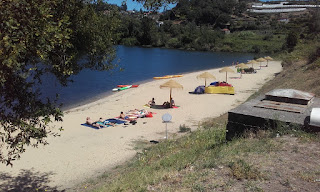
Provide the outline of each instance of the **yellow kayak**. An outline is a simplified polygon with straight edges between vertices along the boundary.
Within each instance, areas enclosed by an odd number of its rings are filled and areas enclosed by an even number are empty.
[[[167,76],[157,77],[152,77],[155,79],[168,79],[174,77],[171,75],[165,75]]]
[[[181,77],[184,75],[165,75],[167,76],[157,77],[153,77],[153,79],[167,79],[172,78]]]

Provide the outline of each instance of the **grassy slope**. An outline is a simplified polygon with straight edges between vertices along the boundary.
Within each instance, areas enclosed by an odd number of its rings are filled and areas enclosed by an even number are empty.
[[[236,32],[225,36],[225,38],[218,43],[219,50],[223,51],[244,52],[254,52],[258,53],[275,52],[279,51],[285,41],[285,35],[273,35],[268,38],[268,40],[264,39],[267,35],[259,35],[253,32]]]
[[[276,88],[283,88],[290,89],[288,88],[296,89],[313,93],[319,96],[320,94],[320,75],[319,77],[320,71],[320,57],[314,63],[309,63],[309,58],[308,60],[309,55],[315,53],[315,48],[320,46],[320,43],[316,42],[308,42],[311,44],[299,44],[296,48],[296,50],[288,54],[279,56],[283,61],[284,59],[283,66],[283,71],[279,74],[277,74],[275,78],[271,81],[265,84],[260,91],[253,96],[260,93],[264,93]]]
[[[249,133],[246,138],[240,138],[228,143],[224,140],[227,115],[223,115],[219,118],[204,122],[199,130],[185,136],[152,146],[146,142],[141,152],[129,163],[104,174],[96,180],[85,183],[75,190],[80,191],[317,191],[320,187],[320,137],[316,135],[310,135],[298,130],[289,131],[280,125],[278,130],[271,132],[260,132],[255,135]],[[306,60],[302,60],[310,50],[304,52],[305,47],[298,47],[296,51],[283,58],[286,62],[284,69],[275,79],[265,85],[258,94],[277,88],[293,88],[320,94],[320,69],[315,66],[317,62],[313,64],[307,64]],[[277,133],[281,136],[276,137]]]

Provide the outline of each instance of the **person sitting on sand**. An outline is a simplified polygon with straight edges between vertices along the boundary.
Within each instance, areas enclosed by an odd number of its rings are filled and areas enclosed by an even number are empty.
[[[87,117],[86,120],[86,124],[91,125],[100,129],[102,127],[107,127],[104,125],[102,125],[97,122],[95,122],[89,117]]]
[[[171,107],[175,106],[175,103],[172,97],[171,99]]]
[[[155,105],[155,99],[153,97],[152,100],[149,101],[147,105],[147,106],[151,107]]]
[[[122,119],[128,119],[123,112],[121,112],[119,118]]]
[[[170,107],[170,102],[166,101],[162,104],[163,107],[168,108]]]

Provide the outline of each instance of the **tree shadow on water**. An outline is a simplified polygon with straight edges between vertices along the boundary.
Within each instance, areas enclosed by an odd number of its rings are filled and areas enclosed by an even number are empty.
[[[44,191],[51,192],[62,192],[66,190],[59,190],[55,187],[49,186],[50,181],[50,176],[54,174],[53,172],[42,173],[40,172],[36,172],[32,170],[22,170],[19,174],[18,176],[12,176],[9,174],[0,172],[0,191],[13,192],[40,192]]]

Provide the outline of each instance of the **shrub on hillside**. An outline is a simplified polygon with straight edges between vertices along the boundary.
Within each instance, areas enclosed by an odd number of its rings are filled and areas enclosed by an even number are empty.
[[[184,124],[182,125],[180,125],[179,128],[179,132],[181,133],[186,132],[190,132],[191,130],[192,129],[188,127]]]
[[[310,53],[308,60],[308,61],[310,64],[318,60],[319,60],[320,56],[320,47],[317,47],[314,51]]]
[[[255,33],[254,33],[250,31],[243,31],[239,33],[238,37],[244,40],[249,39],[251,37],[255,36]]]
[[[264,36],[263,39],[264,40],[268,41],[272,39],[273,37],[273,35],[272,34],[268,34]]]
[[[138,45],[139,44],[136,38],[135,37],[131,37],[129,38],[125,38],[121,40],[120,44],[130,46]]]
[[[245,161],[241,159],[240,159],[236,161],[231,161],[228,165],[231,171],[231,175],[235,177],[236,179],[241,180],[247,179],[248,180],[257,180],[263,178],[263,177],[260,171],[256,168],[249,164]]]
[[[168,40],[167,45],[169,47],[176,48],[180,48],[181,47],[181,43],[178,38],[172,38]]]

